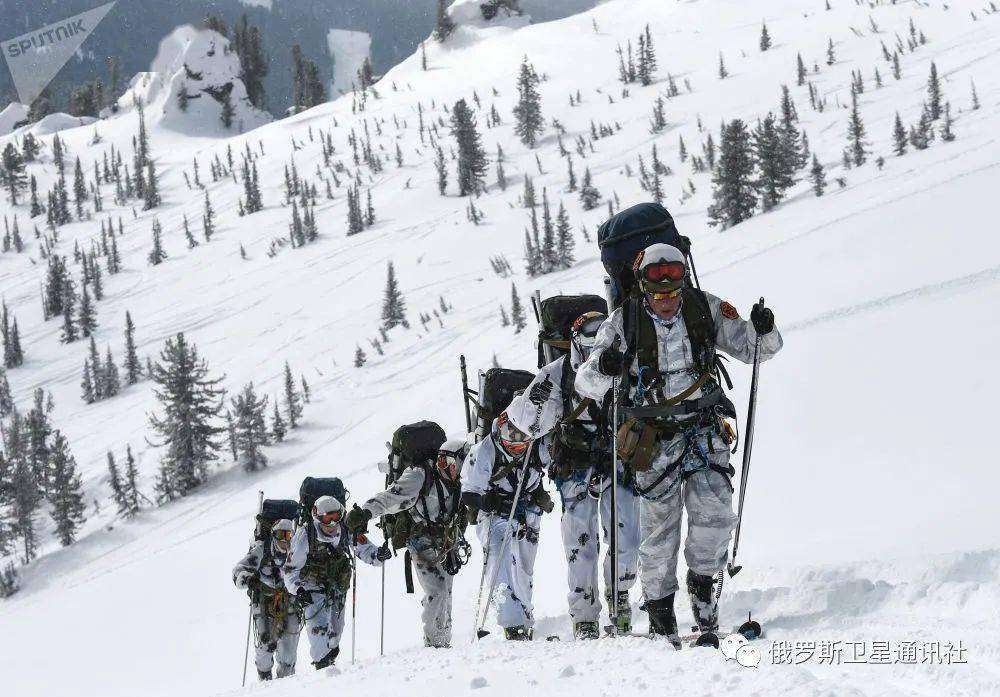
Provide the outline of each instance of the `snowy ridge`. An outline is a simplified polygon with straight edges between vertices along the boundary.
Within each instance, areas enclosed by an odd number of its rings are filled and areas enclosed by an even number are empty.
[[[247,605],[229,583],[229,569],[244,550],[258,488],[270,495],[291,495],[305,474],[336,473],[360,500],[377,490],[385,440],[397,424],[433,417],[454,434],[465,424],[458,396],[457,355],[464,352],[471,367],[533,367],[532,322],[521,335],[499,326],[499,305],[509,306],[512,279],[521,296],[599,290],[601,270],[594,245],[576,237],[578,263],[568,271],[527,280],[522,270],[523,230],[529,218],[517,200],[525,172],[592,235],[607,206],[586,213],[566,187],[566,166],[551,126],[534,152],[511,136],[515,70],[525,54],[547,79],[540,87],[544,114],[564,124],[567,149],[595,123],[623,126],[573,160],[579,177],[588,166],[602,194],[629,203],[648,198],[633,173],[654,145],[675,174],[665,179],[666,203],[694,243],[701,283],[745,312],[763,294],[787,338],[785,351],[763,370],[755,462],[740,552],[747,569],[725,585],[723,621],[735,624],[751,605],[776,640],[966,640],[969,666],[767,666],[753,672],[692,651],[662,657],[640,638],[582,646],[566,641],[509,647],[494,637],[468,649],[480,550],[456,581],[454,652],[419,650],[418,603],[403,593],[400,563],[387,569],[387,657],[378,655],[379,575],[365,568],[359,577],[357,666],[343,659],[335,677],[310,674],[303,647],[300,677],[264,688],[279,696],[313,689],[362,690],[375,694],[467,692],[619,693],[621,684],[633,689],[808,695],[996,694],[999,591],[994,489],[1000,482],[987,420],[1000,379],[990,370],[968,376],[961,358],[1000,341],[995,315],[1000,243],[989,227],[1000,159],[994,126],[1000,113],[1000,16],[936,3],[864,6],[835,1],[830,13],[790,0],[753,4],[708,0],[690,3],[612,0],[583,15],[522,29],[464,28],[443,45],[428,41],[426,73],[417,54],[387,74],[360,115],[348,97],[231,139],[190,138],[156,125],[150,135],[165,204],[152,212],[107,208],[124,219],[123,273],[108,280],[99,314],[98,346],[110,343],[118,357],[125,310],[134,314],[141,354],[156,354],[166,337],[184,330],[232,391],[252,379],[265,395],[278,394],[284,359],[309,378],[314,397],[303,427],[268,453],[272,467],[257,475],[225,470],[193,496],[120,524],[108,501],[104,451],[131,443],[140,461],[143,491],[151,492],[158,453],[143,442],[154,400],[147,382],[97,405],[83,405],[78,386],[85,344],[61,345],[56,322],[43,323],[38,305],[39,243],[27,233],[28,253],[0,255],[0,291],[19,320],[27,363],[8,375],[21,406],[39,384],[55,394],[54,424],[68,435],[90,498],[103,502],[75,546],[50,552],[24,571],[24,591],[0,606],[0,655],[11,657],[4,678],[17,695],[211,695],[237,686]],[[781,84],[789,84],[813,150],[834,177],[847,178],[818,199],[802,181],[778,209],[721,233],[705,226],[712,182],[677,154],[680,135],[694,154],[723,118],[754,120],[777,107]],[[291,211],[282,205],[283,169],[293,154],[299,173],[321,184],[319,134],[331,130],[339,159],[353,171],[347,131],[361,132],[367,117],[377,151],[390,155],[400,142],[404,163],[361,175],[379,213],[375,227],[347,238],[344,187],[315,206],[321,239],[300,249],[266,255],[273,238],[286,236]],[[465,219],[466,198],[438,197],[432,151],[416,132],[418,101],[428,126],[474,90],[483,102],[477,116],[487,151],[502,143],[509,188],[502,192],[491,175],[478,228]],[[959,139],[895,158],[890,137],[896,110],[908,125],[918,119],[931,59],[937,61]],[[540,635],[569,633],[557,515],[544,520],[534,588]],[[257,151],[265,209],[246,219],[236,215],[241,186],[208,178],[208,161],[229,147]],[[648,21],[659,52],[658,82],[622,98],[615,47],[637,36]],[[127,109],[114,119],[59,134],[86,168],[111,142],[128,154],[137,116]],[[840,163],[845,137],[851,70],[861,70],[868,86],[860,101],[872,152],[887,162],[844,171]],[[395,264],[414,329],[393,331],[384,357],[372,351],[388,260]],[[219,219],[214,241],[188,251],[180,231],[182,214],[199,221],[203,194],[184,185],[196,156]],[[893,80],[878,43],[906,35],[910,18],[928,35],[928,44],[902,56],[902,80]],[[694,89],[667,101],[668,130],[654,137],[647,124],[668,72]],[[829,104],[823,114],[810,109],[806,88],[795,87],[795,55],[822,67],[811,79]],[[90,243],[97,220],[60,229],[60,254]],[[164,227],[168,261],[156,268],[145,264],[154,214]],[[45,192],[55,177],[48,148],[30,169]],[[517,276],[497,279],[487,261],[499,253],[510,259]],[[763,9],[776,46],[763,55],[756,49]],[[736,365],[734,402],[744,409],[749,371]],[[48,651],[53,626],[60,626],[61,669],[53,672]],[[415,318],[437,308],[440,295],[454,308],[424,328]],[[494,102],[504,124],[486,130],[486,114]],[[823,64],[829,37],[836,40],[837,63]],[[731,76],[722,82],[715,73],[721,49]],[[351,366],[358,345],[370,355],[364,369]],[[871,69],[878,65],[885,85],[875,90]],[[983,106],[971,111],[971,79]],[[16,210],[24,233],[30,230],[23,205]]]

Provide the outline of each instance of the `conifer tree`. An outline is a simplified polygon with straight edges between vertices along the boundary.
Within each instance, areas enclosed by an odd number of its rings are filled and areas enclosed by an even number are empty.
[[[435,147],[435,167],[437,174],[437,183],[440,196],[446,195],[448,178],[447,165],[443,150],[439,145]]]
[[[723,80],[727,78],[729,75],[728,71],[725,65],[724,58],[723,54],[720,51],[719,57],[718,72],[719,78]]]
[[[974,81],[971,84],[972,110],[976,110],[980,109],[980,103],[978,95]],[[31,214],[34,215],[34,213]]]
[[[653,134],[658,134],[665,130],[667,124],[665,116],[665,103],[662,96],[658,96],[654,103],[654,107],[650,124],[650,132]]]
[[[267,396],[258,397],[252,383],[248,383],[232,402],[238,454],[242,456],[244,471],[251,472],[265,468],[268,460],[261,450],[269,441],[265,418],[265,411],[268,401]]]
[[[142,378],[142,370],[141,363],[138,356],[135,341],[135,326],[131,317],[130,312],[126,311],[125,342],[125,358],[123,366],[125,371],[126,384],[135,385]]]
[[[126,453],[126,465],[124,483],[125,498],[129,507],[125,517],[132,517],[138,513],[141,507],[139,502],[140,497],[144,498],[138,488],[137,480],[138,474],[135,460],[129,444]]]
[[[863,122],[859,113],[857,95],[855,94],[852,99],[852,109],[848,129],[848,138],[849,146],[854,166],[861,166],[866,160],[868,152],[865,138],[866,132]]]
[[[836,62],[836,58],[834,48],[834,43],[831,36],[828,43],[827,54],[827,65],[832,66]]]
[[[765,52],[771,48],[772,42],[766,23],[762,23],[762,28],[759,45],[761,52]]]
[[[158,192],[158,183],[155,168],[152,159],[148,159],[146,167],[146,177],[144,193],[144,201],[143,210],[150,210],[159,206],[161,202],[161,198]]]
[[[20,538],[22,546],[22,561],[26,564],[31,562],[37,555],[36,513],[42,499],[36,479],[25,456],[25,446],[23,436],[23,421],[15,410],[5,435],[5,446],[4,450],[13,470],[12,481],[12,493],[10,497],[10,516],[14,533]]]
[[[274,400],[273,410],[271,432],[275,442],[281,442],[284,440],[287,430],[284,419],[282,417],[277,399]]]
[[[521,65],[517,85],[519,97],[517,104],[514,109],[515,122],[515,131],[523,144],[530,148],[534,148],[538,137],[544,127],[544,121],[541,110],[541,99],[538,91],[539,77],[525,55]]]
[[[806,83],[807,70],[800,52],[797,56],[797,63],[796,67],[797,77],[797,86],[804,86]]]
[[[301,398],[296,388],[289,363],[286,360],[284,372],[284,386],[286,411],[289,427],[293,429],[297,428],[298,423],[302,416],[303,408]]]
[[[118,394],[120,390],[120,378],[117,366],[114,361],[109,345],[106,351],[106,358],[103,367],[101,392],[104,398],[112,397]]]
[[[397,281],[393,263],[389,261],[387,267],[387,279],[383,299],[382,316],[382,327],[387,331],[402,324],[405,328],[407,323],[406,316],[405,302]]]
[[[93,404],[96,400],[92,376],[92,371],[89,359],[85,359],[81,382],[81,397],[86,404]]]
[[[14,405],[10,385],[7,376],[6,371],[0,368],[0,418],[6,418],[13,411]]]
[[[584,210],[592,210],[598,206],[602,198],[600,193],[592,183],[592,177],[589,166],[585,170],[584,176],[580,190],[580,199]]]
[[[724,126],[721,139],[718,162],[713,179],[713,201],[708,210],[712,226],[720,226],[724,229],[734,226],[752,216],[757,201],[752,180],[754,165],[751,148],[750,134],[741,120],[736,119]]]
[[[955,136],[952,127],[953,122],[951,114],[950,102],[946,102],[944,108],[944,122],[941,127],[941,139],[945,142],[951,142],[955,140]]]
[[[444,42],[456,28],[455,24],[448,14],[447,9],[449,5],[449,0],[437,0],[437,6],[436,21],[434,31],[434,38],[440,42]]]
[[[474,114],[464,99],[459,99],[452,109],[451,120],[452,134],[455,138],[458,153],[457,164],[457,179],[460,196],[479,193],[483,187],[488,161],[480,139]]]
[[[520,333],[526,326],[526,318],[524,309],[522,305],[516,289],[516,285],[512,282],[512,296],[511,321],[515,329],[515,333]]]
[[[112,497],[116,505],[120,515],[125,515],[129,509],[128,501],[122,479],[112,452],[107,451],[108,482],[112,492]]]
[[[77,324],[83,337],[90,337],[96,328],[97,324],[96,319],[96,312],[91,301],[87,286],[85,283],[82,287],[79,308],[78,306]]]
[[[928,80],[927,93],[927,104],[931,121],[936,121],[942,116],[942,93],[938,73],[935,62],[932,61]]]
[[[86,520],[81,478],[76,469],[76,462],[69,450],[68,442],[57,429],[54,434],[48,466],[51,473],[51,486],[48,498],[51,504],[51,516],[56,528],[56,534],[62,546],[68,546],[75,540],[77,531]]]
[[[907,150],[908,139],[906,130],[903,125],[899,112],[897,110],[895,117],[893,132],[893,150],[897,156],[901,156],[905,154]]]
[[[814,194],[818,197],[823,195],[826,187],[825,170],[814,153],[812,160],[812,166],[810,171]]]
[[[150,265],[160,265],[167,257],[162,245],[162,229],[158,219],[154,218],[152,227],[153,237],[153,247],[147,258]]]
[[[72,282],[67,280],[64,284],[62,289],[63,293],[62,306],[63,322],[61,336],[62,343],[71,343],[77,340],[79,336],[73,315],[73,311],[75,303],[75,294],[73,290]]]
[[[183,227],[185,238],[187,242],[189,249],[193,249],[199,245],[198,241],[194,237],[190,229],[188,221],[186,214],[183,214]]]
[[[310,388],[303,374],[300,377],[300,381],[302,393],[302,396],[304,403],[309,403],[311,398],[310,395]]]
[[[176,337],[168,339],[158,361],[152,367],[151,377],[156,386],[155,392],[163,416],[149,415],[150,425],[162,440],[153,446],[163,448],[156,488],[160,498],[168,500],[187,495],[207,479],[209,467],[216,459],[219,448],[218,435],[222,430],[214,423],[222,408],[222,391],[217,387],[221,380],[210,378],[207,363],[198,355],[196,346],[188,343],[183,333],[178,333]]]
[[[639,51],[636,70],[636,75],[643,86],[648,86],[652,83],[657,67],[657,62],[649,25],[648,23],[639,38]]]
[[[203,234],[206,242],[210,241],[211,237],[215,233],[214,210],[211,204],[207,188],[205,191],[203,219]]]
[[[571,267],[575,262],[575,242],[568,216],[564,205],[560,201],[560,206],[556,218],[556,234],[557,248],[558,268],[567,269]]]
[[[355,368],[360,368],[364,366],[367,360],[366,354],[360,346],[357,346],[355,355],[354,364]]]
[[[768,113],[758,126],[754,134],[753,149],[758,171],[758,176],[755,182],[755,186],[760,196],[762,207],[765,212],[770,210],[783,200],[786,190],[795,183],[790,173],[792,169],[785,157],[782,138],[772,113]]]
[[[24,189],[27,183],[24,159],[13,143],[8,143],[0,156],[0,182],[8,193],[12,205],[18,205],[18,196]]]

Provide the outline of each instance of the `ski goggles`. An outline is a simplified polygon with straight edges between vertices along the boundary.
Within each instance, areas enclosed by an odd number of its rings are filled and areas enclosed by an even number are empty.
[[[682,288],[680,287],[670,290],[664,290],[660,291],[651,289],[643,286],[643,291],[650,299],[655,300],[673,299],[679,296],[682,292]]]
[[[527,450],[529,442],[529,436],[515,426],[510,422],[506,412],[503,412],[498,420],[499,428],[499,437],[504,448],[512,455],[518,455],[522,454]]]
[[[293,536],[293,531],[289,530],[274,530],[271,535],[273,539],[277,542],[290,542]]]
[[[575,320],[572,326],[572,331],[574,338],[578,341],[580,345],[587,348],[592,348],[596,340],[597,332],[607,317],[600,312],[590,312],[582,315]]]
[[[439,470],[451,480],[453,481],[457,478],[458,468],[458,457],[452,453],[439,453],[437,460],[437,466]]]
[[[641,269],[640,274],[642,280],[658,283],[673,281],[680,281],[684,279],[686,274],[686,266],[681,262],[673,261],[671,262],[659,262],[650,264]]]
[[[330,526],[340,521],[342,516],[342,511],[338,510],[325,514],[319,514],[314,512],[314,517],[322,525]]]

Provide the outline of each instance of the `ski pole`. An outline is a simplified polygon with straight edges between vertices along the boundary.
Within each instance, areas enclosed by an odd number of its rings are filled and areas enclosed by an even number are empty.
[[[383,562],[381,572],[381,599],[380,622],[380,656],[384,656],[384,631],[385,625],[384,621],[385,617],[385,580],[386,576],[385,567],[385,562]]]
[[[471,433],[473,430],[471,414],[469,402],[469,393],[467,372],[465,355],[460,355],[460,367],[462,384],[463,404],[467,427],[467,433]]]
[[[479,618],[482,601],[482,596],[488,565],[490,554],[490,537],[492,533],[492,526],[494,514],[490,512],[487,522],[487,538],[484,551],[483,569],[482,570],[474,618],[474,629],[472,642],[475,643],[479,626]]]
[[[619,570],[618,497],[617,493],[618,483],[618,471],[617,434],[619,407],[619,378],[614,378],[613,383],[613,442],[612,467],[611,508],[611,521],[612,533],[610,537],[610,552],[612,560],[612,583],[609,616],[613,632],[616,636],[619,631],[619,612],[618,603],[619,581]]]
[[[742,567],[735,564],[737,556],[747,485],[747,481],[754,436],[757,396],[760,362],[761,336],[757,335],[755,343],[753,366],[747,421],[747,432],[745,438],[741,474],[737,524],[735,532],[732,558],[728,566],[728,572],[731,577],[739,573]],[[763,306],[765,298],[761,297],[759,303]]]
[[[356,607],[357,585],[357,557],[354,555],[352,566],[352,616],[351,639],[351,664],[355,665],[356,628]]]
[[[250,600],[250,607],[248,619],[245,646],[245,653],[244,657],[242,681],[241,686],[245,687],[249,650],[250,636],[252,627],[254,603],[252,597]],[[262,508],[264,496],[264,492],[259,490],[258,515],[262,512]]]
[[[245,687],[247,671],[250,637],[252,625],[253,611],[253,603],[251,599],[250,609],[248,618],[243,667],[243,673],[241,686]]]
[[[530,460],[535,443],[533,439],[528,448],[514,495],[510,513],[507,518],[503,540],[499,552],[499,556],[493,571],[486,607],[483,613],[482,622],[477,618],[477,625],[476,638],[481,638],[487,634],[482,634],[482,628],[485,624],[487,612],[495,590],[499,575],[500,568],[508,545],[512,536],[512,523],[515,516],[517,506],[526,476],[530,466]],[[488,544],[492,536],[492,528],[487,537]]]

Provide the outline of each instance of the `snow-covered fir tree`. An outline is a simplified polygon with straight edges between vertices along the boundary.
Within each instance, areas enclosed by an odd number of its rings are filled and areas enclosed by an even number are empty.
[[[288,424],[291,429],[296,429],[303,413],[302,399],[296,387],[290,364],[286,361],[284,368],[284,392],[286,413]]]
[[[48,465],[51,481],[48,497],[51,507],[51,516],[54,523],[57,537],[63,546],[68,546],[75,541],[77,531],[86,520],[81,478],[76,469],[76,462],[69,450],[68,442],[57,429],[53,435],[53,440]]]
[[[737,118],[724,126],[720,142],[718,163],[713,178],[713,201],[708,210],[711,225],[725,229],[734,226],[752,216],[757,202],[753,184],[754,162],[751,147],[750,135],[744,123]]]
[[[516,285],[512,282],[511,291],[511,322],[515,329],[515,333],[520,333],[526,326],[526,316],[524,308],[517,292]]]
[[[387,265],[387,273],[386,286],[383,296],[382,315],[381,313],[382,326],[386,331],[398,326],[407,326],[406,313],[406,304],[398,284],[393,263],[389,261]]]
[[[524,145],[533,149],[544,126],[544,120],[541,109],[541,99],[538,87],[540,80],[532,65],[525,56],[520,67],[517,82],[518,100],[514,109],[515,123],[515,131]]]
[[[251,472],[263,469],[267,464],[267,459],[261,449],[270,442],[265,416],[268,399],[266,395],[258,397],[252,383],[248,383],[235,398],[231,400],[235,426],[237,450],[242,460],[242,466],[246,471]]]
[[[477,128],[475,116],[463,98],[454,103],[451,116],[452,134],[455,138],[458,155],[457,160],[457,180],[460,196],[479,193],[483,188],[488,162]]]
[[[206,361],[198,355],[196,346],[188,342],[183,333],[178,333],[176,337],[168,338],[157,362],[153,363],[151,378],[156,385],[155,392],[162,415],[151,414],[149,418],[150,426],[159,437],[159,441],[155,446],[163,449],[156,487],[159,497],[164,500],[185,496],[207,480],[209,466],[216,460],[219,448],[218,435],[222,430],[215,422],[221,412],[223,391],[217,387],[222,379],[209,377],[209,371]]]

